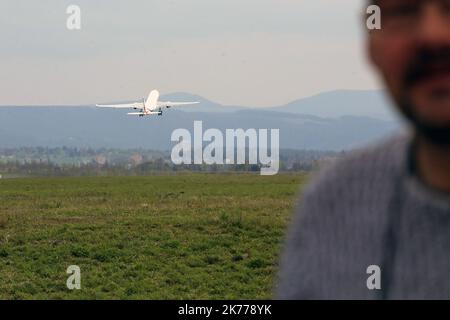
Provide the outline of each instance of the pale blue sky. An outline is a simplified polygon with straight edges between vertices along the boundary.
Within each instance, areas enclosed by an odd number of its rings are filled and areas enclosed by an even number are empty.
[[[157,88],[163,93],[182,91],[198,94],[222,104],[256,106],[271,106],[283,104],[297,98],[335,89],[371,89],[377,87],[377,83],[365,60],[360,12],[362,8],[362,0],[134,0],[130,1],[120,0],[47,0],[41,1],[15,0],[0,0],[0,105],[13,104],[78,104],[135,99],[144,96],[153,88]],[[82,28],[79,32],[66,30],[66,7],[71,4],[80,5],[82,15]]]

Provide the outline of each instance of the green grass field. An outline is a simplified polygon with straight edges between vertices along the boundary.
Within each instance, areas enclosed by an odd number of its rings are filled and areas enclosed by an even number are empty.
[[[82,178],[29,178],[0,180],[0,299],[258,299],[271,297],[281,241],[297,195],[301,185],[307,180],[305,175],[280,175],[267,177],[248,174],[215,175],[211,174],[183,174],[172,176]],[[81,290],[68,290],[66,286],[68,265],[78,265],[81,269]]]

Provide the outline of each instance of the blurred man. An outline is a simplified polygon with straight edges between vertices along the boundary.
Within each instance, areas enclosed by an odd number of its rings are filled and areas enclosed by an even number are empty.
[[[394,137],[377,146],[354,153],[324,169],[315,178],[304,193],[291,226],[282,260],[276,297],[283,299],[339,299],[343,298],[370,299],[450,299],[450,0],[381,0],[370,2],[381,7],[382,29],[368,32],[368,52],[371,61],[381,76],[397,108],[409,121],[412,128],[411,132]]]

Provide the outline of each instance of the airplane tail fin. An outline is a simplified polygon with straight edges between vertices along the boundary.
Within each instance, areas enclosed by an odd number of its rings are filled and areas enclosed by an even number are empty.
[[[145,109],[150,110],[148,111],[154,110],[157,108],[157,104],[159,97],[159,92],[156,90],[152,90],[149,95],[146,101],[145,102]]]

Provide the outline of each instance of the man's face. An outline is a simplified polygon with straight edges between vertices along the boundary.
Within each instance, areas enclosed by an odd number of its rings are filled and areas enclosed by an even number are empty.
[[[434,142],[450,144],[450,0],[380,0],[374,2],[381,7],[381,15],[382,29],[369,32],[369,48],[370,58],[383,77],[391,94],[402,113],[408,117],[416,127],[418,132]]]

